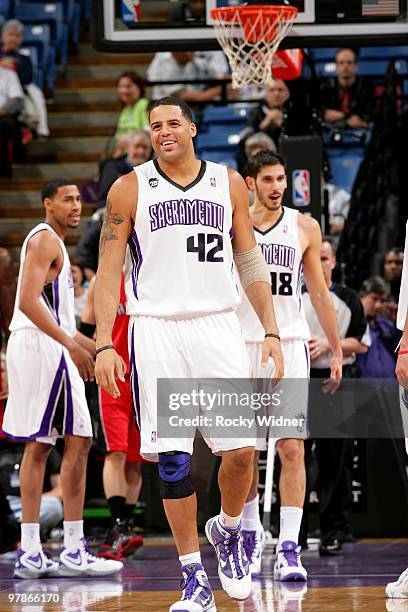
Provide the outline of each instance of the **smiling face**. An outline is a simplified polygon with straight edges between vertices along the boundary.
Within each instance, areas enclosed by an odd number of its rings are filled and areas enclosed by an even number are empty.
[[[256,200],[263,206],[270,211],[276,211],[281,208],[283,196],[287,186],[287,179],[284,167],[280,164],[264,166],[259,172],[256,178],[247,177],[247,184],[249,188],[255,192]]]
[[[80,222],[82,205],[79,191],[77,185],[66,185],[59,188],[54,196],[45,198],[44,203],[47,213],[47,217],[56,222],[60,227],[65,229],[72,228],[77,228]]]
[[[196,125],[183,115],[182,110],[179,106],[164,105],[153,108],[150,114],[150,123],[152,147],[158,158],[166,162],[175,162],[181,159],[193,151],[193,138],[196,134]]]

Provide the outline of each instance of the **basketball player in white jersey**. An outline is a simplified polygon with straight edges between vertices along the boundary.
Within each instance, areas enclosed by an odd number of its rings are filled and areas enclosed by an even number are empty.
[[[196,159],[192,140],[196,133],[190,108],[175,96],[154,101],[149,112],[152,143],[157,159],[136,167],[132,173],[118,179],[109,192],[106,217],[101,233],[100,256],[96,282],[95,303],[97,327],[97,357],[95,374],[98,383],[113,396],[119,394],[114,376],[123,377],[122,365],[112,345],[111,335],[119,297],[121,268],[128,243],[125,274],[127,307],[130,316],[130,351],[135,402],[139,404],[142,456],[158,460],[161,493],[167,517],[177,545],[183,576],[182,599],[171,606],[170,611],[215,610],[215,601],[200,557],[196,521],[196,497],[190,477],[190,462],[194,439],[157,436],[157,412],[167,407],[157,405],[157,378],[202,378],[235,379],[249,377],[249,361],[234,308],[240,300],[233,263],[237,266],[241,282],[262,323],[265,335],[261,359],[265,366],[269,355],[274,360],[277,378],[283,375],[280,343],[273,309],[269,274],[264,260],[255,242],[248,212],[248,193],[245,183],[238,173],[223,166]],[[243,549],[240,527],[241,515],[252,477],[255,434],[232,438],[222,429],[216,438],[201,428],[202,434],[212,451],[223,456],[218,478],[221,491],[221,513],[207,522],[206,533],[218,556],[221,585],[232,598],[246,599],[252,590],[249,566]]]
[[[408,300],[408,221],[406,224],[406,235],[404,251],[403,267],[401,277],[401,283],[396,324],[398,329],[403,330],[403,333],[398,351],[398,357],[395,371],[400,387],[400,402],[402,417],[405,433],[405,447],[408,454],[408,428],[407,424],[408,402]],[[397,581],[390,583],[386,587],[386,596],[390,598],[403,599],[408,599],[408,567],[400,576]],[[389,606],[387,605],[387,611],[395,608],[391,601]]]
[[[54,179],[45,185],[41,195],[46,211],[45,221],[30,231],[22,246],[16,298],[7,353],[9,395],[3,422],[3,430],[9,437],[26,443],[20,474],[22,506],[21,542],[16,559],[14,576],[20,578],[38,578],[51,573],[63,576],[106,575],[117,573],[122,567],[122,563],[94,557],[88,550],[83,532],[83,512],[87,458],[92,439],[92,428],[82,380],[94,380],[93,366],[94,342],[76,331],[74,309],[74,293],[69,259],[64,243],[69,228],[76,228],[80,223],[81,203],[78,187],[66,179]],[[40,539],[39,511],[46,461],[57,437],[64,437],[65,445],[60,474],[63,493],[64,513],[64,547],[58,563],[51,561],[43,551]]]
[[[314,219],[282,205],[282,200],[287,184],[285,161],[282,156],[271,151],[261,151],[249,160],[247,183],[256,197],[250,213],[254,228],[256,241],[260,245],[271,275],[274,306],[282,343],[285,373],[283,393],[283,415],[307,415],[309,364],[308,342],[310,334],[303,310],[301,295],[302,272],[316,313],[329,342],[332,354],[330,379],[324,382],[325,392],[333,392],[340,382],[342,373],[342,351],[335,313],[330,295],[325,282],[320,261],[321,239],[320,227]],[[281,463],[280,488],[280,532],[273,578],[285,581],[306,580],[307,574],[301,563],[298,540],[303,508],[306,482],[303,438],[307,437],[307,425],[302,428],[294,428],[294,433],[285,431],[281,437],[270,432],[272,438],[278,438],[277,447]],[[250,560],[252,574],[259,574],[265,537],[259,516],[259,501],[257,493],[259,477],[257,462],[260,450],[266,450],[266,438],[257,439],[253,481],[243,514],[243,532],[245,549]],[[273,377],[273,364],[261,370],[258,357],[262,339],[262,329],[249,302],[244,298],[238,310],[238,314],[251,359],[254,379]],[[286,379],[299,379],[297,383]]]

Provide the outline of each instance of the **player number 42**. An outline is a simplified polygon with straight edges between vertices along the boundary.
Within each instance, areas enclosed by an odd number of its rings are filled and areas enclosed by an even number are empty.
[[[218,253],[223,250],[223,236],[220,234],[209,234],[200,233],[187,238],[187,252],[193,253],[197,253],[199,262],[224,262],[223,255]],[[214,244],[216,245],[208,249],[208,246]]]

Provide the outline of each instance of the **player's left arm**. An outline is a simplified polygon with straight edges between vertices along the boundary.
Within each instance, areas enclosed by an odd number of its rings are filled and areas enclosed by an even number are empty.
[[[229,169],[229,179],[231,200],[233,209],[232,220],[232,229],[233,235],[232,242],[234,257],[243,287],[264,328],[265,333],[279,334],[274,311],[269,273],[266,263],[260,250],[256,243],[252,224],[249,214],[248,190],[243,179],[236,171]],[[269,355],[275,362],[275,380],[283,377],[283,357],[279,340],[271,337],[264,338],[262,357],[262,365],[266,366]],[[255,280],[261,278],[266,280]]]
[[[332,354],[330,382],[326,385],[325,390],[333,393],[341,380],[342,374],[342,360],[343,356],[340,337],[334,308],[331,297],[324,278],[320,257],[322,241],[321,231],[317,221],[312,218],[302,215],[300,221],[300,226],[303,234],[307,236],[308,242],[307,246],[303,254],[303,272],[305,281],[313,307],[315,310],[319,321],[328,340]]]

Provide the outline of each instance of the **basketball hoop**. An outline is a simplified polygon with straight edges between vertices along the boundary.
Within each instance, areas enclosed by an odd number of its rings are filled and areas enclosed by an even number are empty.
[[[232,88],[238,88],[248,84],[267,85],[274,84],[271,70],[273,59],[280,43],[289,31],[298,12],[296,7],[282,5],[244,5],[231,7],[221,7],[213,9],[211,13],[217,38],[230,63],[232,74]]]

